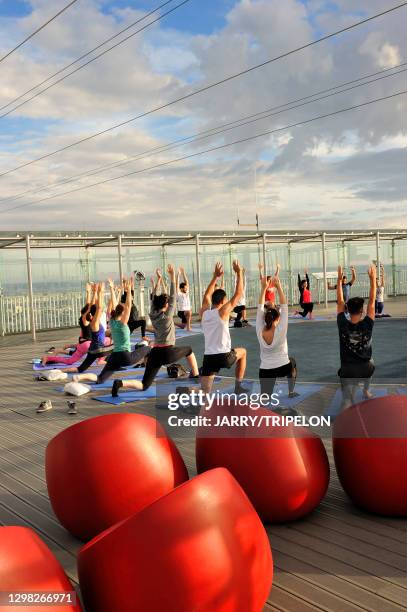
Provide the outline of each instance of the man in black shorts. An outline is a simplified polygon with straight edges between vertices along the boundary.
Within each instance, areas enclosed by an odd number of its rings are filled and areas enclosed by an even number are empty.
[[[354,404],[355,394],[361,380],[364,384],[363,394],[366,400],[372,396],[369,390],[370,383],[375,367],[372,358],[372,336],[375,314],[376,280],[376,267],[371,265],[368,271],[370,282],[370,290],[366,316],[364,316],[364,298],[356,297],[350,298],[347,304],[349,319],[345,315],[345,304],[342,285],[343,281],[343,274],[342,267],[338,265],[337,298],[337,322],[339,334],[341,367],[338,373],[341,383],[343,396],[342,409]]]
[[[236,364],[235,377],[235,393],[243,393],[248,391],[241,385],[246,367],[246,349],[242,348],[231,349],[231,340],[229,328],[229,322],[230,314],[243,296],[243,276],[242,269],[238,261],[233,261],[233,269],[236,275],[235,291],[231,299],[227,300],[226,292],[222,289],[216,287],[217,281],[223,276],[223,267],[219,261],[216,265],[212,279],[205,292],[200,313],[205,342],[205,348],[203,364],[201,371],[201,383],[202,389],[206,394],[211,391],[215,374],[224,368],[228,369]]]

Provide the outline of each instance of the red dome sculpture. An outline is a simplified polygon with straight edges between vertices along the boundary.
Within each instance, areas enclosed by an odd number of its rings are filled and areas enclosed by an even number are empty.
[[[344,490],[356,505],[368,511],[389,516],[407,516],[407,396],[390,395],[365,401],[343,411],[336,419],[333,430],[333,448],[335,463],[339,479]]]
[[[216,426],[198,429],[196,441],[196,465],[199,473],[217,467],[225,467],[232,473],[247,494],[263,521],[268,522],[284,522],[298,519],[313,511],[325,495],[329,482],[329,463],[322,440],[305,427],[276,425],[272,426],[265,421],[260,427]],[[280,416],[267,409],[252,410],[249,406],[230,406],[214,405],[206,414],[211,417],[213,425],[217,418],[230,415],[265,417]]]
[[[237,482],[226,469],[210,470],[180,486],[140,512],[99,535],[81,549],[78,558],[78,566],[81,589],[87,612],[189,612],[196,609],[200,612],[261,612],[270,590],[273,571],[272,558],[268,537],[255,510]]]
[[[155,418],[138,414],[110,414],[85,420],[65,429],[50,441],[46,450],[46,478],[50,500],[54,511],[63,526],[75,536],[86,541],[128,516],[137,512],[188,479],[188,473],[182,458],[175,445]]]
[[[0,610],[11,612],[17,610],[23,610],[33,612],[43,612],[51,607],[62,612],[79,612],[83,609],[76,599],[76,593],[60,564],[46,545],[33,530],[25,527],[15,526],[0,527],[0,592],[10,601],[10,605],[0,605]],[[17,601],[13,604],[9,598],[10,594],[20,592],[20,598],[30,593],[35,597],[34,601],[27,602],[27,606],[17,605]],[[61,605],[54,605],[47,599],[48,606],[44,607],[44,601],[41,606],[41,600],[51,594],[61,593]],[[38,605],[34,604],[38,601]]]

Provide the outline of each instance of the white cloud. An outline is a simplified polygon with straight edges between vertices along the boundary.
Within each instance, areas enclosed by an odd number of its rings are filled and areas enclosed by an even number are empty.
[[[285,131],[207,155],[16,210],[0,215],[1,228],[47,229],[53,227],[72,229],[199,229],[234,228],[237,206],[249,219],[255,212],[253,165],[258,162],[258,212],[265,223],[275,227],[349,227],[349,218],[361,226],[398,226],[407,195],[403,185],[404,168],[397,161],[397,155],[404,160],[407,135],[405,126],[406,98],[400,98]],[[17,111],[13,117],[26,120],[16,143],[7,131],[0,139],[0,166],[6,169],[60,147],[96,131],[300,45],[382,8],[382,3],[357,1],[337,0],[337,10],[318,0],[305,4],[297,0],[241,0],[228,13],[225,26],[206,36],[166,28],[165,21],[131,40]],[[406,60],[407,45],[401,12],[387,16],[335,39],[274,63],[154,115],[0,179],[2,183],[2,198],[152,149],[171,140],[267,109]],[[102,14],[99,1],[79,3],[3,64],[0,88],[0,106],[142,15],[131,7]],[[211,139],[147,158],[54,190],[60,192],[153,165],[183,155],[296,122],[407,88],[406,76],[401,75],[301,108],[295,109]],[[6,28],[7,36],[0,44],[4,51],[51,14],[47,0],[34,0],[32,15],[19,20],[0,20],[0,28]],[[0,201],[0,210],[39,199],[30,196],[9,204]],[[53,3],[54,13],[60,3]]]

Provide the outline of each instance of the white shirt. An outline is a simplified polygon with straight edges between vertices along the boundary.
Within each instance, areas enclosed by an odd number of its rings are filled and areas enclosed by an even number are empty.
[[[263,337],[262,333],[264,329],[264,306],[258,305],[256,321],[256,331],[260,347],[260,356],[261,360],[260,369],[272,369],[287,365],[289,361],[287,340],[288,318],[288,308],[287,304],[282,304],[280,308],[280,320],[275,329],[273,340],[271,344],[267,344]]]
[[[201,326],[204,334],[205,344],[205,349],[204,354],[209,355],[229,353],[231,350],[231,340],[228,320],[224,320],[220,317],[218,308],[204,311],[201,322]]]
[[[384,302],[384,287],[382,286],[378,286],[376,292],[376,301],[379,302]]]
[[[191,306],[189,292],[188,290],[186,293],[182,292],[178,292],[177,295],[177,307],[178,311],[189,311],[191,310]]]

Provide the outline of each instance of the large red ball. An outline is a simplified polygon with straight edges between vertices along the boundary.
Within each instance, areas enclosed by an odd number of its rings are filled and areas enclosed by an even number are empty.
[[[389,516],[407,516],[407,397],[391,395],[362,402],[343,411],[336,419],[333,430],[333,448],[335,463],[339,479],[344,490],[355,504],[368,511]]]
[[[268,537],[252,505],[236,481],[227,470],[219,469],[210,471],[187,482],[140,512],[101,534],[83,547],[78,555],[78,566],[81,589],[88,612],[193,612],[261,612],[272,585],[273,564]]]
[[[320,438],[304,427],[290,426],[271,426],[265,423],[258,427],[237,427],[226,425],[220,428],[215,425],[217,418],[235,416],[279,416],[269,410],[261,409],[253,410],[248,406],[223,406],[218,404],[213,406],[207,413],[212,420],[213,427],[198,429],[196,441],[196,461],[198,472],[218,467],[225,467],[232,473],[245,491],[264,522],[283,522],[295,520],[313,511],[325,495],[329,482],[329,464],[325,448]]]
[[[0,591],[3,595],[3,599],[0,605],[0,610],[12,612],[16,610],[30,612],[43,612],[50,607],[66,612],[80,612],[82,608],[72,586],[60,564],[43,541],[39,538],[35,532],[28,528],[17,526],[0,527]],[[60,606],[48,604],[48,608],[34,602],[23,606],[15,604],[5,605],[5,601],[10,601],[5,593],[14,593],[18,592],[41,594],[45,597],[51,593],[59,593],[65,597]]]
[[[64,430],[50,441],[46,450],[46,478],[49,495],[53,509],[63,526],[79,539],[88,540],[107,528],[148,505],[188,479],[188,473],[179,451],[160,425],[154,418],[137,414],[111,414],[85,420]]]

